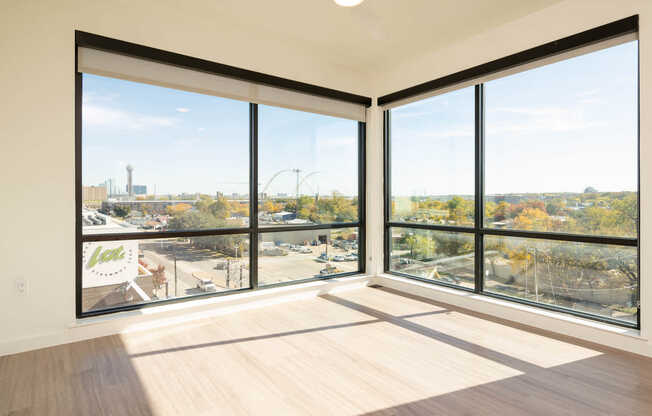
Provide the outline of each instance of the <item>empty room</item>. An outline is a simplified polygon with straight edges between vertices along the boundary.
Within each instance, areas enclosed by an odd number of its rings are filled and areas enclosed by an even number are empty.
[[[0,416],[49,415],[591,415],[652,415],[652,281],[652,160],[652,0],[0,0],[0,183],[3,226],[0,253]]]

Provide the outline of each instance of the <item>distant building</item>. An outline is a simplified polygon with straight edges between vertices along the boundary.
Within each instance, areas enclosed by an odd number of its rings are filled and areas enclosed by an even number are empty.
[[[281,211],[282,212],[274,213],[272,216],[273,220],[276,221],[288,221],[293,220],[296,218],[296,214],[291,212]]]
[[[102,187],[102,186],[106,188],[108,197],[118,194],[118,188],[116,183],[114,179],[110,178],[105,180],[106,181],[102,183],[98,186]]]
[[[107,188],[104,186],[82,186],[82,202],[99,202],[107,200]]]
[[[301,224],[308,224],[312,223],[310,221],[305,219],[296,218],[294,219],[289,220],[285,223],[292,225]]]
[[[127,183],[126,190],[129,196],[133,196],[133,185],[132,187],[133,181],[133,168],[130,164],[126,166],[127,174]]]
[[[147,186],[145,185],[133,185],[133,194],[138,195],[147,195]]]
[[[129,185],[126,185],[126,191],[130,196],[137,195],[146,195],[147,193],[147,186],[145,185],[132,185],[132,189],[130,192],[129,187]]]
[[[292,244],[301,244],[310,243],[316,241],[322,244],[331,241],[331,230],[325,229],[321,230],[298,230],[290,233],[286,232],[273,232],[263,233],[261,238],[259,241],[259,250],[270,249],[283,243]],[[269,255],[264,253],[263,253],[263,255]]]

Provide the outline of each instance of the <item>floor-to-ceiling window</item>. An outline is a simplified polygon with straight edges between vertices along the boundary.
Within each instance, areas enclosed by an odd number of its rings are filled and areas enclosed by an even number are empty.
[[[77,229],[78,237],[77,316],[86,316],[134,308],[170,300],[219,294],[357,273],[363,270],[364,214],[364,105],[359,105],[220,76],[130,56],[130,46],[116,53],[80,46],[77,79]]]
[[[386,270],[391,273],[628,326],[638,326],[639,304],[638,231],[638,41],[631,36],[543,62],[471,82],[385,111],[386,168]]]

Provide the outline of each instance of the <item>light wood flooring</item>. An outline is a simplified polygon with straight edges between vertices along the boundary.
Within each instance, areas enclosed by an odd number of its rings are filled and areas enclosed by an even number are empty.
[[[304,300],[300,300],[149,331],[100,338],[0,358],[0,415],[420,415],[652,415],[652,360],[557,336],[381,288],[365,288]]]

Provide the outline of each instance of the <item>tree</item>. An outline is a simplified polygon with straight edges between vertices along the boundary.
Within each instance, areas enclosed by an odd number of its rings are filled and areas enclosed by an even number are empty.
[[[198,211],[188,211],[179,215],[173,216],[170,220],[168,228],[174,230],[194,230],[214,228],[220,228],[225,225],[225,221],[217,218],[211,214]]]
[[[171,205],[166,208],[166,210],[168,214],[173,216],[178,215],[184,213],[192,208],[193,207],[189,204],[185,203],[178,203],[180,204]]]
[[[447,202],[446,206],[449,211],[449,215],[448,219],[458,224],[468,224],[473,216],[474,208],[474,202],[470,200],[466,200],[459,196],[455,196]]]
[[[505,201],[501,201],[497,206],[495,209],[493,217],[494,221],[503,221],[507,218],[508,214],[510,211],[510,204]]]
[[[623,235],[630,236],[637,236],[638,220],[638,205],[637,194],[632,192],[626,195],[621,199],[613,201],[613,210],[616,211],[616,216],[621,219],[619,226]]]
[[[545,204],[545,211],[550,215],[555,216],[559,216],[566,215],[566,205],[565,201],[560,198],[555,198]]]
[[[270,200],[267,200],[263,203],[262,210],[271,213],[279,212],[283,210],[283,205],[274,203],[274,202]]]
[[[202,194],[197,202],[195,206],[198,210],[205,213],[209,211],[209,206],[213,203],[213,199],[210,196]]]
[[[550,217],[543,210],[536,208],[525,208],[514,220],[514,227],[523,230],[541,230],[545,231],[551,229],[552,222]]]
[[[410,251],[410,258],[421,258],[430,257],[434,254],[436,246],[436,242],[427,235],[417,231],[417,232],[410,233],[404,236],[403,242],[407,247]]]
[[[230,210],[229,212],[230,207],[228,202],[225,197],[219,196],[215,201],[215,202],[210,205],[209,209],[213,216],[219,219],[225,219],[230,216]]]
[[[158,267],[149,269],[149,270],[152,274],[152,278],[153,284],[156,289],[160,289],[167,281],[167,279],[165,275],[165,266],[161,265],[158,265]]]
[[[472,252],[474,247],[473,239],[465,234],[460,234],[432,233],[431,237],[435,242],[435,246],[437,250],[437,255],[440,256],[449,257],[466,254]]]
[[[131,211],[131,208],[128,206],[123,206],[116,205],[113,209],[116,216],[123,218],[127,217]]]

